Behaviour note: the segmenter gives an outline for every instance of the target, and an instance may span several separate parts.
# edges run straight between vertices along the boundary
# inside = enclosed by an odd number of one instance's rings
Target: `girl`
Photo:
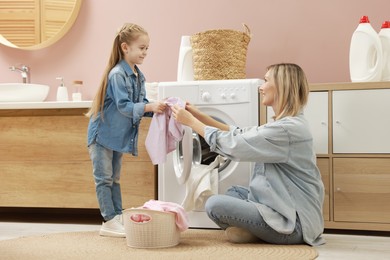
[[[240,128],[226,125],[217,121],[188,104],[185,111],[176,105],[173,109],[173,115],[179,123],[189,126],[206,139],[211,149],[230,159],[238,161],[251,161],[256,162],[249,187],[233,186],[223,195],[213,195],[206,202],[205,208],[209,217],[224,230],[229,240],[236,243],[243,243],[261,241],[278,244],[295,244],[306,243],[312,245],[318,245],[324,242],[321,236],[323,229],[322,207],[324,196],[324,189],[320,173],[316,165],[316,158],[313,146],[313,142],[308,123],[303,115],[303,109],[308,99],[309,87],[303,70],[296,64],[284,64],[269,65],[265,77],[265,83],[260,87],[259,91],[262,96],[262,103],[266,106],[271,106],[275,113],[275,121],[262,126]]]
[[[104,221],[100,230],[100,235],[105,236],[125,237],[125,233],[122,218],[122,204],[120,184],[120,173],[123,153],[130,153],[134,156],[138,156],[137,145],[139,124],[142,116],[150,116],[154,113],[162,113],[165,109],[166,105],[160,102],[150,103],[146,100],[145,77],[136,65],[142,64],[149,47],[149,37],[147,32],[141,27],[135,24],[124,24],[115,38],[111,55],[99,88],[90,110],[86,115],[90,118],[88,129],[88,147],[93,166],[93,172],[100,211]]]

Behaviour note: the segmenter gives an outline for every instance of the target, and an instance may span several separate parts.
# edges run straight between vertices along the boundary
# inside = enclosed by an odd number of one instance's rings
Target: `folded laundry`
[[[161,201],[157,200],[150,200],[146,202],[145,202],[143,206],[140,208],[143,208],[153,210],[169,212],[172,212],[176,214],[176,224],[179,230],[179,231],[183,231],[187,230],[189,226],[189,222],[187,214],[181,205],[177,204],[177,203]]]

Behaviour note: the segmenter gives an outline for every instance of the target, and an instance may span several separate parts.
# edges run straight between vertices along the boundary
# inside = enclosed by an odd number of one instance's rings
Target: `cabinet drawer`
[[[390,153],[390,140],[389,136],[390,132],[390,89],[374,89],[370,90],[357,90],[333,91],[333,153]]]
[[[328,119],[328,92],[310,92],[308,102],[306,108],[305,106],[304,114],[309,123],[311,132],[313,136],[313,141],[314,147],[316,154],[328,154],[328,126],[329,128]]]
[[[79,116],[50,116],[28,117],[0,117],[0,161],[60,161],[79,161],[90,160],[87,147],[87,131],[89,119],[81,115]],[[139,136],[139,155],[136,157],[131,157],[131,161],[151,161],[144,145],[145,140],[151,120],[150,118],[143,118],[140,125]]]
[[[375,223],[389,223],[390,217],[390,158],[333,158],[334,202],[334,221],[360,222]]]
[[[328,91],[325,92],[310,92],[308,102],[305,108],[304,113],[306,119],[308,120],[310,129],[313,137],[313,143],[316,154],[328,154],[328,132],[329,125],[328,120]],[[273,121],[272,117],[275,115],[272,107],[267,107],[267,122],[271,122]]]
[[[325,194],[323,208],[323,217],[325,221],[329,221],[330,219],[330,197],[329,193],[330,189],[330,173],[329,168],[330,170],[329,163],[329,159],[327,158],[317,158],[317,165],[320,171],[325,190]]]
[[[92,165],[90,161],[80,162],[29,162],[14,162],[12,163],[0,162],[0,179],[5,180],[0,182],[0,207],[37,207],[60,208],[98,208],[94,181],[92,171]],[[154,166],[149,162],[123,162],[121,174],[121,185],[123,205],[124,208],[135,207],[143,205],[146,201],[156,198],[156,172]]]

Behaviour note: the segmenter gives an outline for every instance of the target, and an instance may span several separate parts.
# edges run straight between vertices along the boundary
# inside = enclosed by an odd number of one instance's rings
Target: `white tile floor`
[[[39,213],[5,213],[0,211],[0,240],[11,239],[23,236],[39,235],[53,233],[79,231],[95,231],[100,229],[100,218],[97,212],[92,214],[73,214],[69,215],[53,214],[48,215]],[[337,234],[334,232],[328,231],[323,235],[327,241],[326,245],[316,247],[319,253],[318,260],[382,260],[390,260],[390,232],[380,232],[373,236],[371,231],[369,235],[359,232],[346,232],[349,234]]]

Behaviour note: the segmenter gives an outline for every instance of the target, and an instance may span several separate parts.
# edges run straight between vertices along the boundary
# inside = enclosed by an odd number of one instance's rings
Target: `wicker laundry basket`
[[[123,210],[124,224],[127,245],[130,247],[139,248],[162,248],[175,246],[179,244],[180,236],[180,232],[176,225],[176,215],[171,212],[166,212],[146,209],[134,208]],[[144,222],[139,222],[139,218],[140,216],[146,219]],[[138,218],[138,221],[133,220]]]
[[[196,33],[190,37],[193,56],[194,80],[212,80],[235,79],[241,79],[246,78],[246,66],[247,50],[251,37],[250,31],[247,25],[243,24],[245,32],[227,29],[208,30],[208,31]]]

